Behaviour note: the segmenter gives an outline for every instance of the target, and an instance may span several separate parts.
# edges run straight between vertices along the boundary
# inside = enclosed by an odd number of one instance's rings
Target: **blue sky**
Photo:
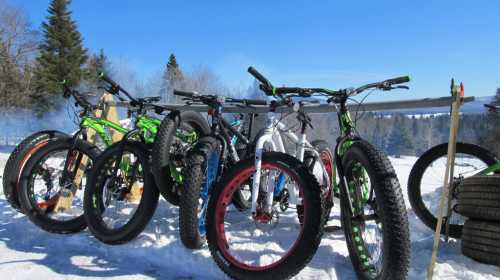
[[[466,94],[479,96],[492,95],[500,84],[500,1],[322,1],[188,1],[74,0],[71,9],[87,48],[94,50],[103,49],[114,60],[126,60],[143,78],[162,70],[170,53],[175,52],[180,66],[188,70],[199,65],[206,65],[216,72],[226,84],[232,87],[247,87],[252,81],[246,70],[251,64],[263,72],[276,84],[337,88],[354,86],[408,73],[412,77],[411,90],[394,92],[396,96],[385,93],[374,99],[401,99],[444,96],[448,94],[451,76],[465,83]],[[12,4],[23,7],[28,13],[33,23],[38,26],[45,17],[49,0],[10,0]]]

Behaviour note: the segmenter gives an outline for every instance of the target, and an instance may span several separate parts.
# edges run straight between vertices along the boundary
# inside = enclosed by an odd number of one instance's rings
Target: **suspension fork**
[[[254,163],[255,171],[253,176],[252,185],[252,197],[251,212],[254,217],[257,213],[257,203],[259,195],[262,171],[262,155],[265,143],[270,143],[274,152],[277,148],[281,150],[283,147],[279,146],[277,147],[275,142],[273,141],[274,131],[274,116],[268,115],[267,123],[263,133],[258,139],[256,143],[255,152],[255,159]],[[266,192],[266,199],[265,197],[266,206],[264,210],[268,213],[271,213],[274,197],[274,193],[275,187],[269,179],[265,190]]]
[[[78,130],[72,138],[72,145],[67,154],[65,159],[62,177],[59,183],[60,187],[65,189],[69,186],[71,186],[70,190],[75,193],[77,188],[73,182],[76,173],[80,165],[83,155],[83,154],[79,152],[75,161],[74,155],[76,150],[76,146],[79,136],[83,133],[82,129]],[[74,168],[70,171],[70,167],[74,162]]]
[[[342,165],[341,152],[342,146],[349,140],[353,140],[348,137],[344,137],[339,141],[338,141],[336,146],[335,149],[335,161],[338,175],[339,179],[340,197],[340,199],[347,199],[348,203],[348,213],[349,217],[353,217],[354,211],[352,201],[348,188],[348,184],[347,179],[345,176],[343,164]],[[345,197],[342,196],[344,195]]]

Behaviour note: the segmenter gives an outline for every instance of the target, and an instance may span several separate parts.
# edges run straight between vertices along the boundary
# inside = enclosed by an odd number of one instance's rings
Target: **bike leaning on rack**
[[[100,78],[108,84],[107,91],[116,96],[119,100],[124,101],[120,94],[124,94],[129,99],[128,113],[132,118],[133,128],[125,133],[122,139],[109,147],[96,159],[90,172],[88,182],[84,194],[84,209],[85,219],[90,230],[95,237],[106,244],[119,244],[127,242],[141,233],[153,215],[158,202],[159,193],[150,170],[150,148],[155,139],[156,134],[161,121],[147,114],[150,110],[158,114],[163,112],[165,108],[152,104],[159,101],[160,97],[134,98],[115,82],[102,73]]]
[[[17,185],[18,198],[23,211],[34,224],[47,231],[55,233],[71,233],[83,230],[86,226],[83,214],[83,189],[87,181],[87,172],[101,151],[97,146],[88,142],[87,131],[93,130],[106,146],[112,145],[112,139],[106,129],[111,129],[123,133],[127,132],[127,129],[117,124],[104,119],[92,116],[93,112],[104,107],[102,102],[96,105],[91,104],[84,95],[75,90],[68,88],[63,81],[64,97],[68,98],[72,96],[76,102],[76,106],[82,108],[80,115],[80,129],[70,137],[63,137],[50,141],[44,141],[38,146],[30,150],[29,154],[25,156]],[[59,200],[69,202],[64,205]]]
[[[312,258],[319,245],[323,231],[322,206],[324,202],[317,180],[300,160],[281,153],[263,152],[262,159],[261,185],[252,188],[252,199],[254,211],[236,212],[228,205],[232,195],[241,185],[255,180],[255,166],[252,160],[241,161],[227,172],[213,190],[207,214],[207,239],[212,256],[220,268],[230,277],[238,279],[285,279],[297,274]],[[260,87],[268,96],[277,96],[283,100],[293,96],[309,97],[315,94],[325,96],[336,106],[341,134],[337,141],[334,153],[334,162],[337,178],[333,180],[340,196],[341,220],[353,266],[359,279],[406,279],[408,271],[410,252],[408,221],[401,188],[392,165],[383,153],[357,135],[346,104],[349,98],[369,89],[389,90],[408,87],[398,85],[409,81],[409,77],[401,77],[367,85],[354,89],[331,90],[319,88],[305,88],[275,87],[251,66],[248,71],[261,83]],[[269,184],[274,185],[281,174],[285,175],[287,188],[292,189],[298,194],[297,206],[304,210],[277,216],[273,203],[268,198]]]
[[[203,95],[192,92],[174,90],[174,94],[180,96],[191,103],[200,103],[208,106],[208,113],[211,118],[211,133],[200,138],[188,153],[185,160],[187,164],[182,173],[184,180],[180,189],[179,208],[179,231],[182,243],[188,248],[196,249],[201,247],[205,242],[206,229],[205,222],[208,200],[214,186],[219,180],[225,169],[239,161],[239,156],[236,147],[236,141],[245,146],[249,144],[249,139],[230,123],[222,117],[223,105],[230,103],[246,106],[267,104],[265,100],[256,100],[229,98],[213,95]],[[234,209],[246,209],[245,203],[241,202]],[[236,193],[241,196],[240,189]]]

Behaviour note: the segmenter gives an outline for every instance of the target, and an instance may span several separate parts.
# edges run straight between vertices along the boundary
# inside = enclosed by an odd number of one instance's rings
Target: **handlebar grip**
[[[192,91],[188,91],[174,90],[173,93],[174,95],[181,96],[189,98],[191,98],[196,95],[197,95],[197,93]]]
[[[261,74],[254,68],[251,65],[248,69],[248,72],[253,76],[259,81],[263,84],[269,87],[272,87],[271,83]]]
[[[403,77],[392,78],[394,79],[389,79],[384,82],[386,82],[390,84],[398,84],[405,83],[410,81],[410,77],[408,76],[401,76]]]
[[[110,78],[105,74],[103,73],[105,72],[100,72],[98,76],[101,79],[109,84],[113,87],[118,87],[118,84]]]

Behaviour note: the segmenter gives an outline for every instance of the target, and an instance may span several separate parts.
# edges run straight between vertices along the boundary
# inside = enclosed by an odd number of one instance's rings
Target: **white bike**
[[[289,204],[300,206],[301,202],[297,189],[291,186],[285,182],[284,175],[276,171],[269,174],[262,174],[262,155],[263,151],[272,151],[286,153],[295,157],[301,162],[305,162],[310,171],[316,178],[324,193],[325,197],[331,198],[327,209],[331,209],[332,185],[331,178],[333,178],[333,157],[326,141],[322,140],[308,141],[306,132],[307,126],[311,126],[310,119],[303,111],[302,109],[306,102],[298,102],[294,103],[289,100],[285,102],[272,102],[271,106],[272,112],[267,112],[266,127],[256,136],[255,155],[255,171],[252,182],[251,193],[251,211],[253,216],[258,216],[257,210],[259,202],[264,202],[265,206],[263,213],[272,213],[274,202],[279,202],[279,207],[283,212],[287,209]],[[300,124],[300,133],[298,134],[291,130],[287,129],[286,125],[277,118],[277,113],[273,112],[279,106],[292,106],[297,115],[297,119]],[[290,141],[294,149],[286,149],[283,139],[284,137]],[[261,184],[262,179],[266,180],[265,184]],[[260,193],[261,192],[265,193],[265,199]]]

